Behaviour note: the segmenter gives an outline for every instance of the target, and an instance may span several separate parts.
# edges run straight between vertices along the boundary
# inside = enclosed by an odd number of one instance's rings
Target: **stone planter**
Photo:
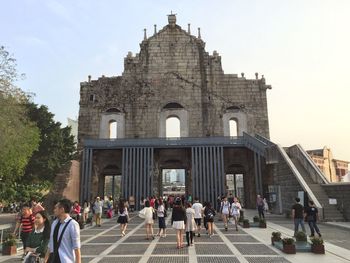
[[[248,221],[248,223],[244,222],[243,223],[243,228],[250,228],[250,225]]]
[[[260,222],[259,225],[260,228],[267,228],[267,227],[266,223],[264,223]]]
[[[2,255],[13,255],[17,254],[17,249],[16,245],[12,245],[14,246],[3,246],[2,251]]]
[[[312,252],[316,254],[325,254],[325,249],[323,244],[321,245],[313,245],[312,243],[311,248],[311,252]]]
[[[283,249],[282,251],[287,254],[296,254],[296,249],[294,244],[283,244]]]
[[[275,242],[281,242],[281,239],[277,239],[273,237],[271,237],[271,243],[273,246]]]

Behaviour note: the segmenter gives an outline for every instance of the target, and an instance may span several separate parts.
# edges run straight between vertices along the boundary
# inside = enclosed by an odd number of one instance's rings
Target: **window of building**
[[[167,138],[172,137],[180,137],[180,120],[178,117],[174,117],[174,116],[166,119],[166,136]]]
[[[117,137],[117,122],[114,120],[113,120],[109,122],[109,139],[116,139]]]
[[[89,98],[90,102],[93,102],[95,99],[95,95],[94,94],[90,94]]]
[[[233,137],[239,136],[238,135],[238,128],[237,121],[234,119],[230,119],[229,122],[229,126],[230,136]]]

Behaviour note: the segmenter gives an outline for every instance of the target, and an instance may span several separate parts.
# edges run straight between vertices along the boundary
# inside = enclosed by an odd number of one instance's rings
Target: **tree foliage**
[[[4,47],[0,47],[0,199],[5,199],[12,195],[14,184],[22,178],[24,170],[33,151],[37,149],[40,141],[39,130],[34,123],[30,121],[27,115],[25,104],[30,97],[20,89],[13,84],[20,76],[16,70],[16,60],[6,51]]]
[[[61,128],[61,123],[53,121],[54,115],[48,111],[47,107],[43,105],[39,106],[33,103],[28,103],[27,105],[28,115],[31,121],[35,122],[40,131],[40,144],[38,150],[35,151],[29,162],[25,173],[26,179],[31,181],[34,183],[39,183],[45,181],[53,181],[56,175],[62,167],[71,161],[73,157],[75,149],[74,137],[70,133],[70,127]]]

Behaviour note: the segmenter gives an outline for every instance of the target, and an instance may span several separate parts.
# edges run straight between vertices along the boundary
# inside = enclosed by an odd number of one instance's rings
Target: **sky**
[[[152,35],[156,23],[158,31],[167,24],[167,16],[171,11],[177,14],[177,24],[186,30],[187,24],[191,23],[191,34],[196,35],[200,26],[202,39],[206,42],[206,49],[211,55],[215,49],[222,58],[222,65],[225,73],[236,74],[243,72],[247,78],[255,78],[255,72],[265,76],[266,82],[272,86],[272,90],[268,90],[268,108],[271,140],[283,146],[289,146],[299,143],[305,149],[318,149],[326,146],[332,149],[334,158],[350,161],[349,115],[350,87],[349,69],[350,57],[350,0],[272,0],[240,1],[180,0],[176,1],[156,0],[141,1],[83,0],[0,0],[1,11],[0,22],[0,42],[17,60],[19,72],[26,74],[26,78],[17,84],[26,91],[35,93],[34,103],[47,105],[57,121],[67,125],[67,118],[77,118],[79,109],[79,96],[80,82],[86,81],[89,74],[94,80],[102,75],[111,76],[121,75],[123,68],[123,61],[128,52],[139,53],[139,44],[143,38],[143,28],[147,29],[148,36]]]

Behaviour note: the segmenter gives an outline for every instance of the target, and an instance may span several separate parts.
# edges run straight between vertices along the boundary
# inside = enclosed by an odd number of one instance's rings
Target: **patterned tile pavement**
[[[216,220],[215,225],[215,234],[211,239],[206,235],[205,230],[202,230],[201,237],[194,237],[194,246],[186,247],[179,249],[176,248],[176,241],[175,232],[170,225],[170,215],[167,219],[168,228],[166,237],[157,237],[153,240],[146,240],[142,219],[138,218],[136,214],[132,214],[125,238],[121,237],[119,231],[119,227],[116,222],[116,218],[105,221],[102,227],[89,226],[81,231],[82,253],[82,262],[85,263],[89,262],[94,263],[113,262],[117,263],[122,262],[129,263],[133,262],[148,263],[156,263],[160,262],[175,263],[191,262],[208,263],[264,262],[291,262],[284,258],[282,254],[267,246],[240,228],[236,232],[232,227],[226,232],[221,221]],[[0,260],[0,262],[20,262],[19,257],[13,257],[5,260]],[[155,236],[158,231],[156,222],[154,232]]]

